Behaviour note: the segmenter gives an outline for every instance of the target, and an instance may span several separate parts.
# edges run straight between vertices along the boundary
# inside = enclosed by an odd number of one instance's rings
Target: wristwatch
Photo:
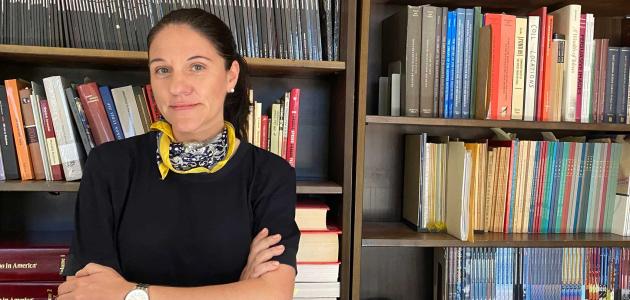
[[[135,285],[137,286],[126,295],[124,300],[149,300],[149,294],[148,289],[149,285],[147,284],[140,284],[142,283]]]

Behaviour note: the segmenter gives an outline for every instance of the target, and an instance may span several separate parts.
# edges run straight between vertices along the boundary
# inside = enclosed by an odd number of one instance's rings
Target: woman
[[[245,63],[235,50],[235,44],[229,28],[216,17],[200,9],[183,9],[168,14],[151,31],[148,37],[150,78],[156,102],[166,121],[153,123],[151,133],[101,145],[91,152],[79,190],[76,211],[76,233],[64,273],[70,277],[59,288],[59,300],[80,299],[291,299],[295,275],[295,257],[299,240],[299,231],[294,221],[296,192],[294,170],[281,158],[244,142],[248,102],[246,98]]]

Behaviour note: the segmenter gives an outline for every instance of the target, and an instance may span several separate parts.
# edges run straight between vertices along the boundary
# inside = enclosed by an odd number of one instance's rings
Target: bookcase
[[[403,173],[405,150],[405,134],[417,134],[422,132],[435,136],[445,136],[467,140],[486,139],[495,136],[491,128],[500,128],[517,134],[518,138],[542,140],[541,132],[546,131],[552,132],[558,137],[603,133],[614,134],[630,134],[630,125],[620,124],[509,121],[378,116],[379,78],[382,73],[382,49],[390,45],[382,45],[381,23],[387,17],[402,9],[406,5],[430,5],[450,8],[481,6],[482,12],[506,13],[523,16],[537,8],[547,6],[550,12],[569,4],[581,4],[583,13],[593,13],[595,17],[595,38],[609,38],[612,46],[629,46],[627,16],[630,12],[630,4],[626,1],[511,1],[381,0],[363,0],[358,3],[358,30],[356,147],[353,263],[352,284],[352,299],[429,299],[433,297],[434,282],[433,265],[435,248],[447,247],[630,247],[630,238],[609,234],[531,234],[475,233],[475,243],[463,242],[445,233],[419,233],[402,222]]]
[[[249,83],[254,92],[254,99],[262,101],[264,110],[276,99],[292,88],[301,88],[300,120],[296,167],[298,199],[313,197],[323,199],[330,207],[328,222],[334,224],[342,230],[340,237],[340,263],[341,299],[349,299],[350,293],[352,239],[352,188],[355,67],[356,2],[343,0],[341,4],[339,51],[339,61],[315,61],[261,58],[246,58],[250,72]],[[48,76],[62,75],[72,82],[83,82],[85,76],[99,84],[115,87],[132,84],[137,85],[149,83],[146,52],[11,45],[0,45],[0,77],[4,79],[17,78],[39,81]],[[49,181],[2,181],[0,185],[0,241],[20,238],[49,243],[69,243],[73,226],[75,196],[81,182]]]

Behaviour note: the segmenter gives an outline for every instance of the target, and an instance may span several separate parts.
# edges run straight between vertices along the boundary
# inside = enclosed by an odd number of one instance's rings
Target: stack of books
[[[341,231],[332,226],[328,226],[326,222],[326,214],[329,208],[324,202],[315,200],[302,200],[298,202],[296,213],[296,222],[301,232],[301,236],[297,256],[297,272],[294,296],[295,299],[327,299],[331,300],[340,297],[339,266],[339,235]]]
[[[28,244],[24,242],[5,242],[0,243],[0,276],[0,299],[54,299],[57,294],[57,288],[65,279],[61,274],[64,268],[66,257],[69,250],[68,246],[58,245]]]
[[[382,75],[379,79],[379,115],[418,117],[433,117],[463,119],[474,118],[478,119],[630,124],[628,105],[630,70],[630,48],[611,46],[608,39],[594,39],[595,16],[583,12],[580,5],[569,5],[549,13],[544,6],[524,16],[489,13],[481,14],[481,7],[450,9],[425,5],[406,7],[383,21]]]

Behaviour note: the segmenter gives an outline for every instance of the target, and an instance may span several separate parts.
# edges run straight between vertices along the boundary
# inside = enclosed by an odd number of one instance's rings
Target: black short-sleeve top
[[[88,158],[78,193],[75,214],[75,232],[64,275],[73,275],[88,263],[93,262],[111,267],[116,270],[128,281],[158,285],[179,286],[197,286],[237,282],[246,263],[252,239],[262,228],[268,228],[271,234],[281,233],[285,252],[273,259],[295,268],[300,233],[295,222],[296,182],[294,169],[282,158],[242,141],[226,165],[217,172],[209,174],[178,174],[170,171],[164,180],[160,179],[156,158],[156,132],[101,145],[92,150]]]

